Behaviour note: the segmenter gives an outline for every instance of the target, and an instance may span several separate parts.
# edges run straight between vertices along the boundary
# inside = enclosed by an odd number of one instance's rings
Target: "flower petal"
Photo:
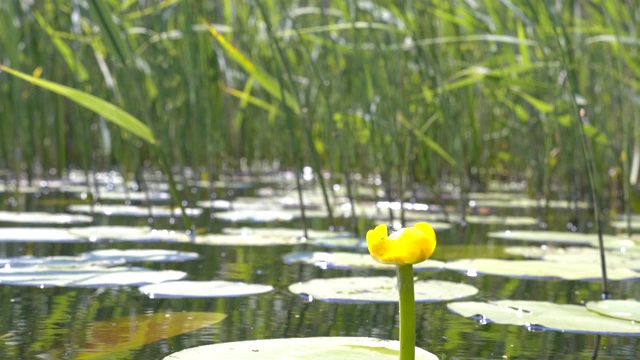
[[[432,256],[436,246],[436,237],[435,232],[431,226],[427,223],[418,223],[413,227],[403,228],[387,237],[387,229],[385,225],[379,225],[374,229],[367,232],[367,243],[370,254],[376,261],[387,264],[414,264],[419,263]]]

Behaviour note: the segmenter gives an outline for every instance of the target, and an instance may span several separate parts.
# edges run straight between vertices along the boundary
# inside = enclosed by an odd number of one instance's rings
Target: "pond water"
[[[136,287],[88,288],[20,286],[0,285],[0,359],[68,359],[93,357],[79,354],[90,345],[94,352],[107,351],[133,332],[91,334],[92,325],[122,317],[133,318],[137,315],[170,312],[214,312],[228,314],[221,322],[189,332],[96,358],[115,359],[158,359],[180,350],[206,344],[246,340],[298,337],[333,336],[354,336],[398,339],[398,304],[348,304],[324,302],[295,295],[288,291],[289,284],[312,279],[345,276],[392,276],[393,272],[381,270],[342,270],[322,269],[313,265],[283,264],[282,256],[293,251],[332,251],[307,244],[279,246],[216,246],[185,243],[139,242],[51,243],[12,242],[0,244],[0,257],[74,255],[97,249],[165,249],[196,252],[201,256],[196,260],[181,262],[141,262],[134,265],[157,270],[178,270],[186,272],[188,280],[225,280],[272,285],[276,290],[266,294],[224,298],[170,299],[151,299],[140,293]],[[417,345],[445,359],[534,359],[591,358],[595,348],[599,350],[598,359],[636,359],[640,349],[639,339],[635,337],[583,335],[531,329],[510,325],[486,324],[454,314],[442,303],[417,303]],[[526,280],[492,276],[470,276],[450,271],[415,273],[419,279],[438,279],[474,285],[481,291],[470,300],[524,299],[549,301],[562,304],[578,304],[600,298],[600,284],[596,282],[549,280]],[[507,241],[489,239],[486,235],[489,231],[512,229],[538,229],[537,225],[518,226],[469,224],[464,227],[458,225],[438,233],[438,246],[433,259],[440,260],[475,257],[507,257],[503,250]],[[17,204],[22,211],[62,212],[69,201],[79,198],[72,193],[51,191],[47,193],[22,194],[18,200],[13,193],[0,194],[3,204]],[[265,223],[225,222],[210,219],[208,210],[192,219],[199,230],[219,233],[223,227],[255,226],[300,228],[300,220]],[[149,225],[147,217],[134,217],[95,215],[92,225]],[[617,299],[640,298],[640,288],[636,282],[615,281],[611,283],[611,296]],[[575,214],[564,209],[555,209],[550,214],[549,229],[564,230]],[[179,218],[156,218],[150,225],[158,228],[181,228]],[[225,199],[256,194],[255,189],[217,190]],[[537,210],[508,209],[491,212],[523,216],[540,214]],[[208,190],[194,189],[190,194],[189,205],[195,204],[195,200],[209,199]],[[313,218],[308,223],[315,229],[327,229],[327,219]],[[580,211],[578,228],[586,226],[589,212]],[[362,223],[368,228],[375,224],[369,220]],[[342,219],[338,225],[347,226],[351,223]],[[439,205],[455,205],[455,199]],[[18,225],[4,222],[3,227]],[[144,337],[145,333],[132,336]]]

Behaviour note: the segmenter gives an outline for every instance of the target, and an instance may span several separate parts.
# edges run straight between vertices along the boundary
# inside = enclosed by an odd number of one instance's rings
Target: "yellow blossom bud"
[[[431,257],[434,252],[436,245],[436,237],[435,232],[431,226],[425,222],[421,222],[412,227],[403,228],[389,235],[388,234],[386,225],[382,224],[373,229],[368,231],[366,237],[368,249],[373,259],[381,263],[398,265],[407,264],[417,264]]]

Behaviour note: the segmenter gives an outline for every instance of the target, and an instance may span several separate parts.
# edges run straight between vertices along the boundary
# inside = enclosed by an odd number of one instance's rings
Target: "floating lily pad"
[[[18,191],[23,194],[32,194],[41,191],[40,187],[23,184],[18,185],[14,183],[7,185],[4,183],[0,183],[0,193],[12,192],[16,192]]]
[[[451,229],[452,225],[449,223],[434,221],[430,221],[428,222],[431,226],[436,232],[440,232]],[[424,222],[427,220],[421,220],[419,221],[415,220],[411,220],[413,221],[408,221],[405,226],[405,227],[409,227],[414,226],[419,222]],[[393,224],[393,228],[400,228],[402,227],[400,223],[395,223],[397,224]],[[376,225],[381,223],[382,222],[377,222]]]
[[[355,269],[375,269],[395,271],[395,266],[376,262],[372,258],[369,254],[361,254],[342,252],[335,252],[331,253],[323,252],[295,252],[283,255],[283,261],[287,264],[298,263],[302,263],[314,265],[324,269],[340,269],[344,270]],[[439,271],[444,267],[444,263],[436,260],[427,260],[413,266],[415,272],[424,271]]]
[[[134,286],[173,280],[178,280],[187,275],[183,272],[170,270],[156,271],[143,268],[127,267],[100,268],[81,264],[77,266],[61,267],[46,267],[48,266],[13,269],[0,269],[0,285],[15,285],[45,287],[61,286],[68,287],[101,287]]]
[[[93,195],[94,199],[99,200],[124,201],[149,201],[158,202],[167,201],[171,198],[169,193],[163,192],[149,192],[147,193],[139,191],[102,191],[98,193]]]
[[[500,200],[496,199],[485,199],[469,200],[469,206],[472,207],[508,208],[517,209],[542,208],[548,205],[543,198],[539,200],[526,198],[512,198],[510,199],[504,199]],[[570,209],[576,207],[580,209],[588,209],[590,205],[586,202],[580,201],[576,203],[570,201],[558,200],[550,200],[548,204],[549,208],[556,209]]]
[[[291,211],[271,210],[233,210],[231,211],[215,213],[216,219],[232,222],[283,222],[290,221],[298,217],[299,215]]]
[[[537,260],[514,260],[492,259],[461,259],[445,263],[445,269],[461,272],[473,277],[480,275],[491,275],[527,279],[557,279],[591,281],[599,281],[602,276],[600,268],[598,263],[562,263]],[[607,275],[610,280],[640,280],[640,273],[631,270],[626,268],[615,268],[608,266]]]
[[[80,256],[89,261],[109,260],[111,259],[116,260],[120,259],[126,262],[180,262],[197,259],[199,257],[198,253],[192,252],[185,252],[172,250],[156,249],[129,249],[125,250],[113,249],[105,249],[103,250],[97,250],[81,254]]]
[[[511,300],[502,300],[489,302],[455,302],[447,305],[449,310],[465,317],[472,317],[479,320],[483,324],[489,322],[512,325],[523,326],[530,330],[546,330],[587,334],[620,335],[627,335],[640,336],[640,325],[627,321],[604,316],[588,310],[584,306],[572,305],[563,305],[546,302]]]
[[[215,199],[217,200],[208,200],[198,201],[197,200],[196,205],[203,208],[219,210],[224,210],[224,211],[233,209],[232,208],[232,202],[231,202],[227,200]]]
[[[587,309],[602,315],[619,319],[627,320],[636,322],[640,322],[640,302],[633,300],[617,300],[609,299],[611,300],[590,301],[585,304]]]
[[[223,228],[223,234],[209,234],[196,236],[195,243],[207,245],[232,246],[236,245],[247,246],[262,246],[291,245],[300,244],[308,241],[303,238],[304,230],[289,228],[251,228],[243,227],[241,228]],[[307,232],[308,238],[319,238],[339,234],[339,233],[329,231],[313,230],[309,229]]]
[[[555,243],[582,246],[598,246],[598,234],[589,234],[569,232],[545,231],[532,231],[518,230],[510,231],[500,232],[491,232],[487,234],[488,237],[509,240],[513,240],[546,243]],[[603,240],[607,248],[633,247],[635,244],[632,240],[612,235],[603,235]]]
[[[0,242],[46,242],[61,243],[84,242],[87,240],[80,236],[70,233],[67,229],[61,228],[41,228],[19,227],[11,227],[7,228],[0,228]]]
[[[92,214],[99,214],[109,216],[125,216],[142,217],[149,216],[160,217],[181,216],[181,209],[162,206],[154,206],[148,207],[128,205],[102,204],[76,204],[67,206],[67,210],[71,212],[87,213]],[[201,215],[203,211],[201,208],[186,208],[185,211],[188,217],[197,217]]]
[[[502,216],[490,215],[484,216],[474,215],[470,215],[465,218],[465,222],[472,224],[498,225],[517,226],[526,226],[537,225],[539,221],[535,218],[531,217],[519,216]]]
[[[146,285],[139,288],[140,291],[151,298],[187,298],[204,297],[208,298],[229,297],[235,297],[261,294],[273,291],[273,287],[269,285],[255,284],[250,284],[241,282],[219,281],[171,281],[156,284]]]
[[[360,237],[349,235],[335,235],[333,236],[321,237],[313,239],[309,242],[309,244],[320,247],[328,248],[345,249],[367,249],[366,239]]]
[[[71,234],[85,239],[92,242],[103,241],[121,241],[144,242],[173,241],[180,242],[187,242],[191,239],[185,232],[166,230],[151,229],[150,227],[140,226],[92,226],[88,227],[75,227],[68,230]]]
[[[19,256],[21,257],[0,258],[0,269],[9,269],[39,267],[56,268],[54,267],[62,268],[75,267],[79,265],[93,267],[108,267],[122,265],[127,261],[121,258],[90,259],[82,256],[51,256],[47,257]]]
[[[164,360],[210,360],[213,353],[218,359],[259,360],[296,359],[302,360],[331,359],[366,360],[393,360],[399,358],[399,342],[372,338],[352,337],[312,337],[308,338],[295,338],[260,340],[237,342],[231,342],[208,345],[183,350],[165,357]],[[437,356],[417,347],[415,352],[417,360],[438,360]]]
[[[0,222],[15,223],[46,224],[51,224],[68,225],[77,224],[90,223],[94,220],[91,216],[83,215],[59,213],[33,212],[18,212],[0,211]]]
[[[91,323],[87,326],[86,335],[86,345],[75,352],[73,359],[84,360],[102,358],[132,358],[128,351],[156,341],[172,337],[215,324],[223,320],[227,316],[221,313],[205,312],[178,312],[176,313],[161,313],[130,315]]]
[[[640,228],[640,214],[631,214],[628,219],[626,215],[616,216],[609,224],[614,228],[621,230],[627,230],[627,219],[629,220],[630,226],[632,231],[639,230]]]
[[[242,227],[240,228],[223,228],[222,231],[225,234],[248,236],[267,237],[282,237],[299,238],[303,237],[304,233],[302,229],[286,228],[272,228]],[[307,229],[307,236],[311,239],[329,236],[334,236],[343,234],[345,233],[338,233],[330,231]]]
[[[318,279],[293,284],[288,287],[291,292],[309,299],[331,302],[352,303],[375,303],[398,302],[398,292],[396,287],[397,279],[393,277],[342,277],[340,278]],[[416,302],[433,302],[455,300],[475,295],[479,291],[474,287],[470,285],[437,280],[421,280],[415,282],[415,296]]]

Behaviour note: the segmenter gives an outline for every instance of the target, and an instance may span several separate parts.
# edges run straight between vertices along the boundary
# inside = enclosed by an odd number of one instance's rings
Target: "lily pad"
[[[479,258],[481,259],[461,259],[445,263],[445,269],[461,272],[473,277],[480,275],[491,275],[527,279],[557,279],[591,281],[599,281],[602,276],[598,263],[565,263],[551,262],[539,260],[514,260],[492,259]],[[610,280],[640,280],[640,273],[631,270],[626,268],[616,268],[608,266],[607,275]]]
[[[610,300],[590,301],[585,304],[586,308],[590,311],[592,311],[602,315],[625,320],[640,322],[640,302],[632,299],[626,300],[620,300],[608,299]]]
[[[399,342],[372,338],[352,337],[312,337],[308,338],[295,338],[260,340],[222,343],[202,346],[180,351],[164,358],[164,360],[210,360],[213,353],[218,359],[264,360],[295,359],[305,360],[328,359],[371,360],[393,360],[399,358]],[[437,356],[417,347],[415,352],[417,360],[438,360]]]
[[[284,222],[293,220],[299,216],[297,213],[291,211],[271,210],[233,210],[231,211],[215,213],[216,219],[232,222]]]
[[[170,281],[156,284],[146,285],[139,288],[140,291],[151,298],[202,298],[235,297],[261,294],[273,291],[273,287],[269,285],[255,284],[250,284],[242,282],[218,281]]]
[[[72,234],[68,229],[60,228],[42,228],[20,227],[9,227],[7,228],[0,228],[0,242],[42,242],[63,243],[86,242],[86,239],[80,236]]]
[[[397,279],[393,277],[339,277],[341,278],[317,279],[293,284],[288,287],[291,292],[312,300],[319,300],[329,302],[352,303],[385,303],[398,301],[398,292],[396,287]],[[472,296],[479,292],[476,288],[470,285],[437,280],[421,280],[414,283],[416,302],[433,302],[454,300]]]
[[[222,230],[223,234],[209,234],[196,236],[195,243],[204,245],[225,246],[265,246],[294,245],[301,244],[309,241],[303,238],[303,232],[301,229],[285,228],[250,228],[244,227],[242,228],[225,228]],[[310,238],[314,238],[340,234],[335,232],[316,230],[308,230],[307,234]]]
[[[103,191],[93,195],[94,199],[99,200],[124,201],[147,201],[158,202],[167,201],[171,198],[169,193],[165,192],[149,192],[147,193],[139,191]]]
[[[344,252],[335,252],[331,253],[325,252],[295,252],[283,255],[283,261],[287,264],[298,263],[302,263],[314,265],[323,269],[339,269],[343,270],[358,269],[374,269],[395,271],[395,266],[386,264],[379,263],[373,260],[369,254],[360,254]],[[424,271],[439,271],[444,267],[444,263],[440,261],[430,259],[413,266],[415,272]]]
[[[74,354],[73,359],[83,360],[114,357],[130,358],[128,351],[156,341],[172,337],[215,324],[225,319],[226,315],[221,313],[203,312],[178,312],[176,313],[160,313],[132,315],[101,321],[91,323],[87,326],[85,347],[79,350]]]
[[[287,237],[299,239],[304,235],[303,229],[285,228],[272,228],[242,227],[240,228],[223,228],[222,231],[225,234],[248,236],[267,237]],[[310,239],[331,236],[341,235],[346,233],[338,233],[330,231],[308,229],[307,234]]]
[[[584,306],[572,305],[563,305],[546,302],[514,300],[503,300],[488,302],[455,302],[447,305],[449,310],[460,315],[477,319],[484,324],[489,322],[512,325],[523,326],[530,330],[546,330],[587,334],[622,335],[640,336],[640,325],[633,322],[604,316],[588,310]]]
[[[468,215],[465,219],[466,222],[472,224],[498,225],[515,226],[528,226],[537,225],[539,221],[536,218],[523,216],[505,216],[489,215],[485,216],[473,215]]]
[[[544,243],[554,243],[581,246],[598,246],[598,234],[589,234],[569,232],[543,231],[508,230],[501,232],[491,232],[487,234],[488,237],[509,240],[513,240]],[[606,248],[610,248],[633,247],[635,244],[632,240],[612,235],[603,235],[603,240]]]
[[[63,268],[74,267],[79,265],[93,267],[108,267],[122,265],[126,262],[121,258],[90,259],[82,256],[51,256],[45,257],[21,256],[19,257],[0,258],[0,269],[11,269],[37,267],[47,267],[52,268],[56,267]]]
[[[352,249],[356,250],[358,249],[363,250],[367,249],[366,239],[360,237],[349,235],[332,235],[334,236],[321,237],[313,239],[309,242],[309,244],[320,247],[328,248],[343,249]]]
[[[154,206],[148,207],[128,205],[102,204],[75,204],[67,206],[67,211],[80,213],[99,214],[109,216],[125,216],[142,217],[149,216],[160,217],[181,216],[181,209],[162,206]],[[200,208],[186,208],[185,211],[188,217],[197,217],[201,215],[204,210]]]
[[[440,232],[451,229],[452,225],[449,223],[434,221],[430,221],[428,222],[431,226],[436,232]],[[409,227],[414,226],[419,222],[423,222],[427,220],[423,220],[417,221],[418,220],[413,220],[411,221],[407,221],[404,227]],[[400,228],[403,226],[399,223],[395,223],[394,225],[393,223],[393,228]],[[381,222],[377,222],[376,225],[381,224]]]
[[[193,252],[185,252],[172,250],[156,249],[129,249],[125,250],[115,249],[106,249],[102,250],[97,250],[81,254],[81,256],[88,261],[111,260],[109,259],[117,260],[119,259],[125,262],[182,262],[197,259],[200,254]]]
[[[518,209],[541,208],[545,207],[546,203],[544,199],[536,200],[538,199],[522,198],[513,198],[509,199],[485,199],[469,200],[469,207],[479,207],[502,208]],[[548,204],[549,208],[556,209],[570,209],[577,206],[580,209],[589,209],[589,203],[581,201],[575,203],[571,201],[559,200],[550,200]]]
[[[77,266],[61,267],[46,267],[48,266],[13,269],[0,269],[0,284],[6,285],[36,286],[40,288],[58,286],[63,287],[102,287],[135,286],[166,281],[178,280],[187,275],[183,272],[170,270],[156,271],[143,268],[127,267],[118,267],[104,268],[82,265]]]
[[[90,223],[94,220],[91,216],[74,214],[38,212],[18,212],[0,211],[0,222],[13,223],[47,224],[69,225]]]
[[[92,242],[105,241],[120,241],[143,242],[175,241],[176,242],[187,242],[191,239],[185,232],[169,230],[150,229],[150,227],[142,226],[91,226],[89,227],[75,227],[68,230],[71,234]]]

